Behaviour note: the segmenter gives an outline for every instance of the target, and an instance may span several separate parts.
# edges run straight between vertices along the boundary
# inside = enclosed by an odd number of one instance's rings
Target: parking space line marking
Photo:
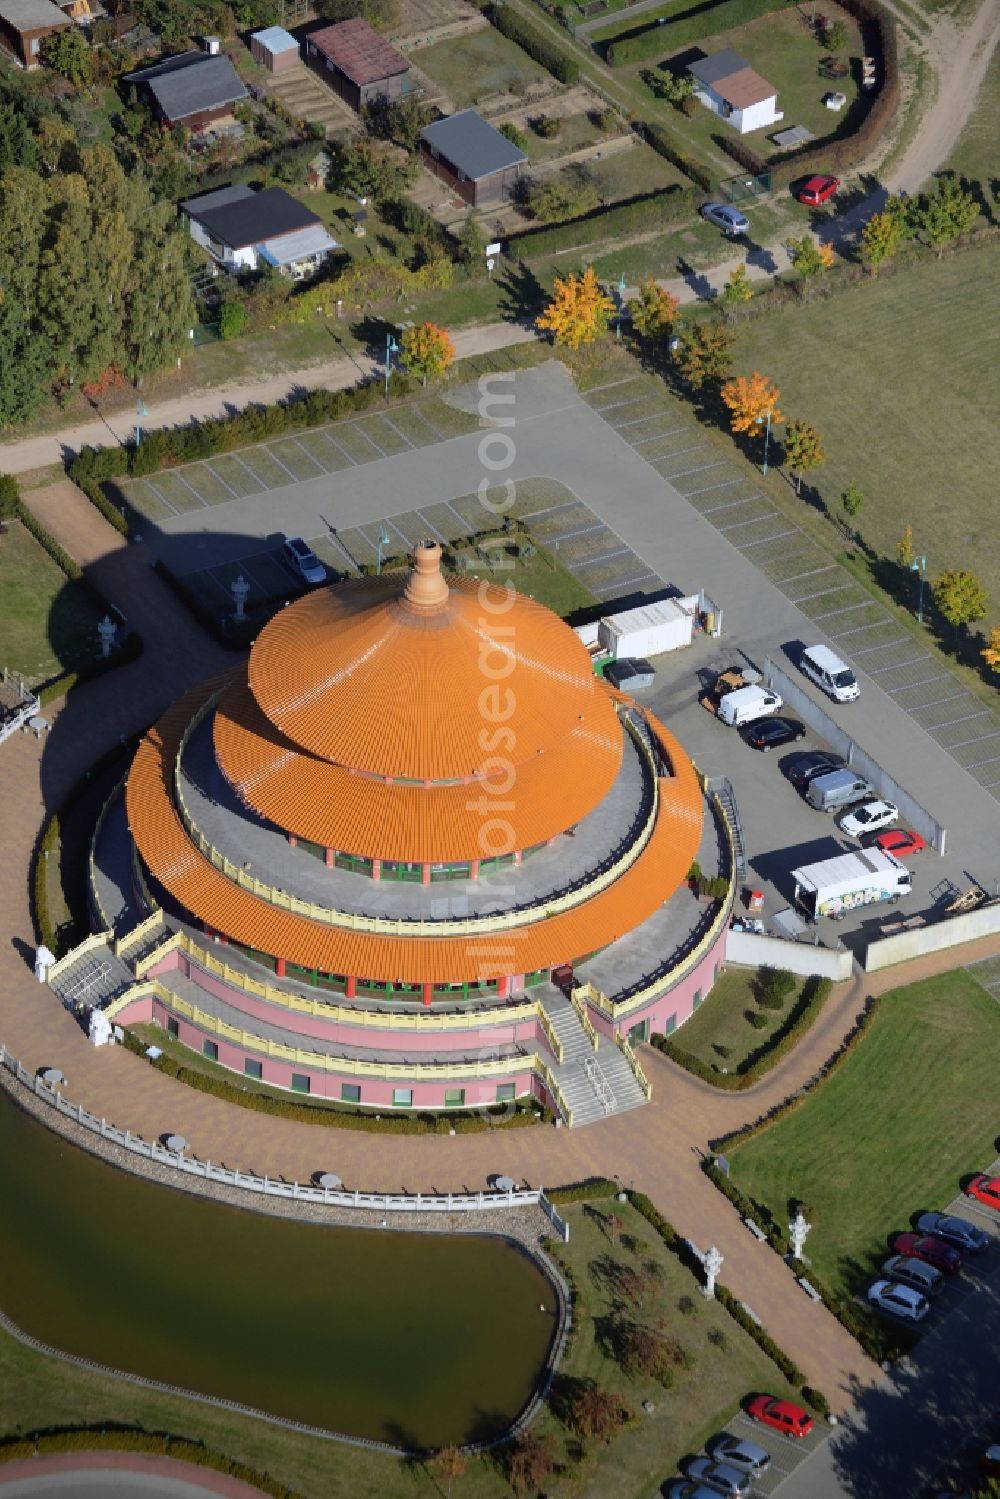
[[[250,564],[254,560],[262,555],[267,556],[269,554],[252,554],[250,559],[240,559],[239,564],[240,568],[248,574],[256,583],[261,592],[262,596],[266,599],[270,591],[261,581],[260,577],[254,572]]]
[[[752,503],[756,496],[752,496],[728,501],[711,507],[702,511],[701,514],[706,517],[725,510]],[[691,498],[690,494],[687,498]]]
[[[382,421],[386,423],[404,442],[408,450],[413,450],[416,446],[402,430],[398,428],[386,413],[380,413]]]
[[[911,690],[949,675],[947,672],[940,672],[929,677],[921,679],[918,682],[895,688],[891,688],[887,689],[890,695],[894,695]],[[921,705],[917,703],[912,711],[914,714],[919,709]]]
[[[357,461],[336,439],[328,429],[323,429],[320,434],[332,447],[346,459],[348,466],[357,466]]]
[[[383,448],[371,436],[355,423],[351,423],[352,430],[356,431],[384,458],[389,456]]]
[[[791,600],[798,608],[804,603],[839,591],[843,584],[839,583],[814,592]]]
[[[1000,755],[996,755],[973,763],[962,767],[969,772],[990,764],[994,763],[1000,759]]]
[[[643,445],[670,438],[684,432],[686,428],[677,428],[667,431],[629,439],[630,445],[637,449]],[[671,456],[668,452],[659,456],[663,458]]]
[[[450,540],[436,527],[433,524],[422,510],[417,510],[415,513],[431,533],[438,538],[442,545],[447,546]]]
[[[816,575],[833,570],[842,571],[836,564],[829,564],[819,567],[810,569],[801,573],[795,574],[788,578],[783,580],[781,586],[798,580],[804,578]]]
[[[551,533],[545,538],[547,542],[555,541],[561,544],[585,536],[605,530],[604,522],[600,522],[566,533],[555,534]]]
[[[631,549],[624,545],[609,553],[605,553],[590,559],[583,559],[574,563],[574,567],[580,569],[591,567],[605,563],[615,558],[628,555]]]
[[[966,722],[986,716],[992,716],[991,710],[981,709],[975,712],[959,716],[945,721],[934,726],[935,731],[964,722]]]
[[[176,509],[157,488],[150,478],[144,479],[148,486],[173,515],[179,515],[181,512]]]
[[[325,474],[327,471],[323,465],[308,451],[296,436],[292,436],[291,440],[320,474]]]
[[[266,446],[264,450],[272,460],[278,464],[288,475],[295,485],[301,482],[284,463],[271,446]]]
[[[947,695],[927,702],[923,702],[919,705],[921,709],[925,710],[930,708],[930,707],[953,701],[965,695],[965,688],[958,691]],[[898,689],[902,692],[910,689]]]
[[[592,410],[603,415],[606,412],[627,407],[647,398],[648,392],[643,392],[638,395],[623,401],[609,403],[603,406],[588,402]],[[615,382],[615,384],[627,384],[637,377],[631,377],[621,382]],[[597,390],[613,388],[611,385],[604,387],[598,387],[595,391],[589,392],[592,396]]]
[[[462,528],[461,535],[468,535],[472,524],[463,517],[455,508],[449,500],[443,502],[460,524]]]
[[[703,441],[699,441],[687,447],[676,450],[674,453],[662,455],[661,457],[651,461],[654,467],[660,463],[669,461],[673,458],[702,449],[705,445]]]
[[[609,422],[615,431],[620,433],[635,425],[640,424],[645,421],[652,421],[669,414],[659,409],[619,423]],[[678,428],[677,430],[683,430],[683,428]]]
[[[911,658],[901,661],[894,662],[875,668],[866,667],[865,669],[869,675],[873,676],[896,670],[901,670],[907,667],[919,664],[927,659],[926,655],[918,655],[917,657]]]
[[[742,476],[738,475],[734,478],[723,481],[719,481],[689,492],[686,497],[690,499],[699,495],[716,491],[742,482]],[[755,490],[753,495],[746,498],[751,498],[760,493]],[[702,514],[709,513],[703,510]]]
[[[413,551],[413,544],[405,534],[395,522],[390,520],[386,523],[400,537],[404,544],[407,556]]]
[[[256,493],[266,492],[269,487],[261,478],[259,474],[236,452],[229,454],[240,466],[244,471],[258,487]],[[217,475],[222,483],[226,482],[221,475]]]
[[[232,595],[230,591],[219,579],[211,568],[207,568],[202,570],[200,574],[190,576],[198,576],[203,575],[208,577],[225,596],[227,600],[232,601]]]
[[[832,611],[827,611],[811,618],[816,622],[841,615],[848,612],[853,612],[860,608],[866,607],[874,601],[866,597],[860,601],[851,605],[841,607]]]
[[[845,631],[829,632],[834,640],[846,639],[854,635],[876,628],[881,624],[881,620],[874,620],[866,623],[858,627],[853,627]],[[876,602],[874,600],[870,600],[871,604]]]
[[[721,459],[692,468],[670,476],[669,482],[673,482],[682,477],[690,476],[691,474],[709,471],[724,465],[729,461]],[[686,499],[687,496],[680,492]]]
[[[623,589],[632,587],[648,579],[653,580],[658,586],[662,581],[658,575],[650,570],[619,581],[604,586],[615,589],[616,594],[620,594]]]
[[[525,514],[521,519],[526,520],[538,519],[544,516],[568,509],[578,508],[580,504],[578,500],[567,501],[538,511]],[[457,515],[449,501],[445,501],[449,508]],[[469,524],[463,520],[463,525]]]
[[[891,648],[905,641],[908,637],[904,636],[895,637],[887,642],[881,643],[877,645],[861,648],[853,653],[856,658],[882,650]]]
[[[773,519],[783,519],[777,511],[772,508],[757,516],[741,519],[721,525],[713,522],[716,530],[723,534],[743,526],[762,524],[764,520]]]
[[[776,541],[785,537],[796,534],[795,528],[791,528],[780,532],[773,535],[764,537],[754,541],[748,542],[736,548],[739,550],[747,550],[754,547]]]
[[[177,478],[179,478],[194,496],[202,508],[209,508],[209,503],[203,499],[200,493],[188,480],[182,470],[178,469],[174,471]],[[213,474],[215,470],[210,470]]]

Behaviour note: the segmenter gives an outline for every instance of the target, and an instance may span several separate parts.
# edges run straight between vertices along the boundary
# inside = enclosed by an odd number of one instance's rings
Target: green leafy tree
[[[344,195],[381,201],[399,197],[411,183],[415,168],[413,163],[400,161],[389,146],[383,142],[362,140],[351,145],[338,147],[332,157],[329,175],[329,183],[334,192]]]
[[[600,201],[600,195],[595,183],[588,173],[580,168],[530,185],[527,195],[527,205],[531,214],[541,222],[558,222],[582,216],[597,207]]]
[[[793,268],[802,279],[802,284],[807,288],[810,282],[833,264],[834,252],[829,244],[819,243],[810,235],[805,235],[801,239],[789,241],[788,248]]]
[[[918,203],[913,216],[915,226],[940,253],[948,243],[972,228],[979,216],[979,207],[970,191],[965,189],[953,172],[938,177],[935,193],[923,195]]]
[[[433,120],[434,112],[431,105],[414,93],[395,100],[380,95],[363,109],[363,117],[367,128],[372,135],[390,141],[411,153],[416,151],[421,132]]]
[[[529,139],[526,133],[513,122],[506,122],[499,126],[499,132],[512,144],[526,155],[528,154],[529,144]]]
[[[731,271],[724,286],[720,290],[717,297],[718,304],[727,318],[732,318],[737,308],[753,299],[753,290],[745,263],[740,263]]]
[[[686,72],[676,74],[655,69],[644,69],[641,74],[642,80],[655,96],[668,102],[680,109],[686,100],[694,95],[697,85],[694,77]]]
[[[0,174],[12,166],[34,167],[37,160],[36,142],[23,109],[13,102],[0,105]]]
[[[839,54],[847,46],[848,36],[848,29],[844,20],[838,19],[824,27],[822,34],[822,42],[826,49],[834,55]]]
[[[50,34],[41,41],[39,51],[41,61],[48,67],[76,85],[85,85],[90,83],[93,73],[93,54],[81,30],[75,26],[66,30]]]
[[[985,587],[975,574],[966,569],[953,569],[942,573],[933,585],[935,602],[942,616],[957,630],[985,617],[988,607],[988,599]]]
[[[791,472],[795,476],[796,492],[800,493],[802,476],[825,462],[825,453],[821,437],[816,428],[810,423],[804,420],[792,420],[786,426],[784,440],[785,459]]]
[[[240,301],[230,298],[223,302],[220,312],[219,327],[219,335],[222,340],[228,340],[239,337],[249,328],[250,318],[247,308]]]
[[[731,373],[734,336],[731,331],[715,320],[704,319],[693,323],[680,335],[681,342],[673,357],[684,379],[696,389],[721,385]]]
[[[16,427],[31,419],[43,405],[48,393],[52,356],[48,341],[39,333],[33,331],[25,311],[14,296],[0,293],[0,428]]]
[[[841,504],[844,511],[850,521],[854,522],[860,513],[864,503],[864,496],[856,482],[851,480],[841,496]]]
[[[41,164],[50,176],[59,170],[73,171],[79,167],[76,133],[70,124],[54,114],[48,114],[40,120],[35,133],[37,152]]]
[[[897,252],[904,236],[905,220],[897,213],[889,209],[873,215],[865,224],[861,234],[861,257],[872,275],[877,275],[881,265],[893,257]]]
[[[474,211],[470,208],[467,213],[458,242],[458,258],[467,266],[481,268],[484,263],[486,240]]]
[[[669,333],[673,325],[679,304],[678,299],[651,279],[641,283],[638,298],[631,300],[628,305],[633,332],[642,338],[653,340],[661,339]]]

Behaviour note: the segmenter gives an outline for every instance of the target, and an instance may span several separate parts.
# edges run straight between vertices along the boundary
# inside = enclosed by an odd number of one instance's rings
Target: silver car
[[[920,1232],[942,1239],[965,1252],[981,1253],[990,1247],[990,1237],[984,1230],[960,1217],[933,1212],[929,1212],[921,1215],[917,1221],[917,1227]]]
[[[665,1499],[718,1499],[718,1490],[708,1487],[702,1483],[680,1478],[672,1481],[665,1490]]]
[[[868,1288],[867,1297],[869,1303],[878,1309],[905,1321],[914,1322],[922,1320],[928,1313],[929,1305],[923,1294],[907,1286],[885,1279],[878,1279]]]
[[[751,1492],[753,1478],[747,1473],[709,1456],[700,1456],[693,1459],[687,1466],[688,1476],[716,1494],[726,1495],[728,1499],[742,1499]]]
[[[901,1255],[894,1255],[883,1264],[882,1271],[884,1275],[925,1295],[937,1293],[943,1282],[942,1272],[933,1266],[918,1260]]]
[[[326,569],[313,550],[301,537],[291,537],[286,540],[283,547],[283,554],[288,565],[307,583],[318,584],[325,582],[327,577]]]
[[[714,202],[703,204],[700,210],[702,217],[731,236],[738,236],[749,232],[750,223],[747,217],[730,205]]]
[[[747,1474],[754,1480],[763,1476],[769,1469],[771,1462],[771,1456],[764,1448],[753,1442],[733,1435],[727,1432],[722,1432],[707,1445],[711,1456],[718,1461]]]

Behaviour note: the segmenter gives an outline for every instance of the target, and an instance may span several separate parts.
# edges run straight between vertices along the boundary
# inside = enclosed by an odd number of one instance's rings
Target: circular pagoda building
[[[587,649],[561,618],[530,599],[486,581],[445,579],[438,545],[424,543],[413,570],[323,588],[286,607],[261,632],[243,669],[191,691],[148,732],[98,827],[90,865],[95,925],[115,931],[115,961],[130,972],[100,1004],[119,1025],[153,1020],[185,1045],[248,1078],[367,1108],[470,1109],[534,1096],[576,1125],[643,1102],[649,1089],[627,1041],[674,1030],[709,991],[723,955],[729,902],[701,903],[686,881],[692,862],[729,877],[731,857],[726,825],[681,746],[657,719],[595,675]]]

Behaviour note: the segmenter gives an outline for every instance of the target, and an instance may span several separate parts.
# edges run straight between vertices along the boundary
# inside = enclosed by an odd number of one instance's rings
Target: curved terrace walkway
[[[335,1169],[348,1185],[377,1190],[479,1190],[490,1173],[505,1172],[520,1181],[553,1185],[595,1174],[616,1175],[646,1193],[679,1230],[703,1249],[714,1241],[726,1256],[721,1280],[750,1305],[773,1336],[841,1412],[851,1403],[852,1390],[875,1379],[878,1371],[827,1311],[796,1291],[782,1262],[747,1232],[732,1208],[699,1171],[698,1159],[708,1140],[760,1115],[804,1084],[838,1047],[869,995],[955,966],[948,952],[839,987],[803,1043],[756,1087],[739,1094],[720,1094],[648,1049],[642,1057],[655,1089],[651,1105],[580,1132],[542,1128],[444,1138],[327,1131],[242,1110],[186,1088],[120,1048],[94,1050],[74,1021],[32,977],[28,869],[41,820],[100,753],[154,717],[183,687],[220,669],[220,654],[144,566],[140,547],[127,548],[85,500],[70,489],[44,510],[46,523],[82,564],[99,557],[100,587],[126,610],[148,644],[143,660],[76,691],[49,711],[54,725],[48,743],[20,734],[3,746],[6,852],[0,874],[0,935],[8,955],[0,970],[0,1037],[28,1068],[58,1064],[68,1078],[67,1094],[91,1110],[152,1139],[169,1129],[182,1129],[196,1154],[233,1167],[305,1181],[318,1169]],[[1000,941],[989,940],[964,949],[965,960],[1000,952]]]

